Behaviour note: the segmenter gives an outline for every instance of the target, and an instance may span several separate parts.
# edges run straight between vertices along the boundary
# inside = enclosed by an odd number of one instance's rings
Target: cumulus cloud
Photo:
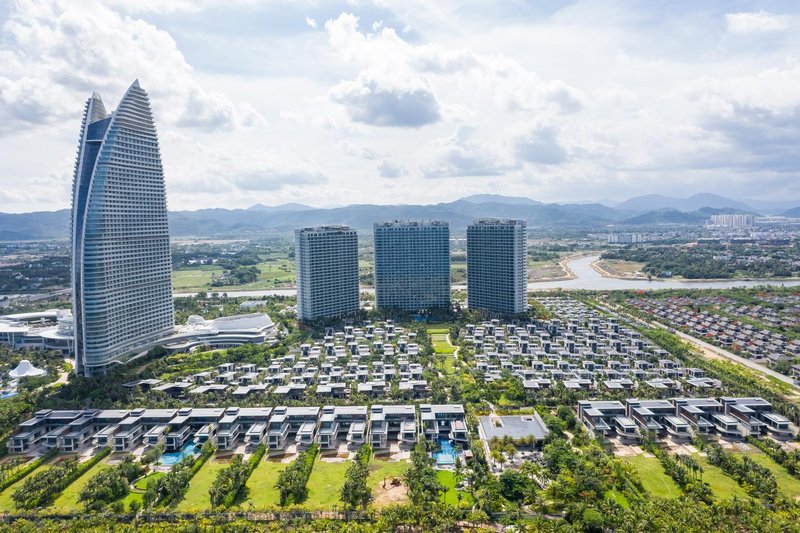
[[[393,179],[402,177],[406,175],[407,171],[405,167],[387,159],[383,159],[378,166],[379,175],[384,178]]]
[[[783,31],[789,28],[789,23],[788,16],[776,15],[763,11],[758,12],[745,12],[726,14],[725,17],[728,32],[741,35]]]
[[[560,164],[566,160],[566,150],[559,144],[556,131],[553,127],[540,124],[534,124],[513,139],[513,149],[517,158],[527,162],[549,165]]]
[[[333,100],[346,106],[353,121],[379,126],[418,127],[434,123],[446,118],[436,94],[441,86],[452,92],[452,83],[462,88],[470,87],[470,94],[483,93],[509,111],[543,111],[558,114],[574,113],[584,108],[585,98],[581,91],[561,80],[544,80],[515,60],[503,55],[480,55],[468,49],[450,48],[433,44],[411,44],[401,38],[393,28],[378,25],[371,33],[359,30],[359,18],[350,13],[343,13],[338,17],[325,23],[331,47],[343,60],[361,69],[356,79],[341,81],[330,93]]]
[[[502,155],[487,148],[481,143],[473,140],[477,131],[476,126],[460,125],[452,136],[434,142],[433,154],[428,164],[422,166],[423,175],[428,178],[461,177],[496,176],[508,171],[515,166]]]
[[[121,14],[100,3],[78,3],[61,0],[46,2],[23,0],[15,3],[3,28],[0,52],[4,67],[0,80],[0,116],[7,130],[18,124],[36,125],[59,121],[76,115],[75,111],[93,90],[101,90],[111,102],[119,97],[134,79],[139,78],[144,88],[149,90],[158,122],[208,130],[218,129],[229,130],[244,126],[264,125],[264,118],[251,106],[233,101],[225,95],[208,92],[197,82],[190,66],[170,35],[144,20]]]
[[[331,99],[345,105],[354,121],[375,126],[411,127],[416,128],[437,122],[441,119],[439,105],[433,93],[423,88],[396,88],[381,86],[377,80],[360,77],[356,80],[342,82],[331,90]]]

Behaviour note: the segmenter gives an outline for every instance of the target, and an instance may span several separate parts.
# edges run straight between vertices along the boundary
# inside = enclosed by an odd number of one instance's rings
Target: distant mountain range
[[[636,197],[612,207],[598,203],[546,204],[529,198],[487,194],[466,197],[452,202],[429,205],[386,205],[358,204],[332,208],[317,208],[295,203],[272,206],[256,204],[247,209],[202,209],[194,211],[173,211],[169,213],[171,235],[177,236],[221,237],[252,237],[275,231],[284,232],[301,226],[327,224],[347,224],[359,230],[370,230],[374,222],[397,219],[441,219],[449,221],[454,231],[462,231],[475,217],[525,218],[531,227],[573,229],[590,228],[599,229],[607,225],[699,224],[715,213],[758,213],[755,209],[742,202],[711,194],[697,194],[687,198],[652,195]],[[66,239],[70,228],[69,209],[56,211],[15,214],[0,213],[0,240],[33,240]],[[800,217],[800,206],[779,214]]]
[[[638,213],[668,209],[672,209],[686,212],[695,211],[705,207],[720,209],[729,208],[750,212],[757,211],[745,203],[709,193],[699,193],[686,198],[673,197],[654,194],[636,197],[630,199],[615,206],[618,209],[632,211]]]

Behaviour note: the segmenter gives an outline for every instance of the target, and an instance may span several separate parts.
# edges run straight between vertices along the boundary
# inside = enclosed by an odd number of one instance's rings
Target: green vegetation
[[[411,454],[412,463],[405,475],[405,482],[408,488],[409,497],[413,504],[420,506],[430,502],[434,502],[438,500],[439,494],[442,490],[442,486],[439,480],[437,471],[433,467],[435,462],[428,452],[427,443],[423,437],[415,446]]]
[[[631,464],[637,469],[643,487],[651,496],[666,498],[678,498],[681,494],[680,489],[673,479],[666,475],[659,461],[656,457],[652,457],[643,455],[635,455],[637,456],[625,457],[624,460]]]
[[[344,482],[341,488],[341,500],[345,505],[349,509],[365,508],[372,501],[373,497],[372,491],[368,485],[369,465],[372,453],[371,445],[367,444],[360,448],[351,464],[347,469]]]
[[[92,477],[85,475],[81,479],[86,478],[86,484],[82,487],[76,487],[77,483],[73,484],[70,488],[79,493],[78,501],[83,502],[87,510],[98,510],[112,502],[127,496],[131,482],[142,475],[144,471],[144,467],[137,463],[131,455],[126,455],[121,463],[112,467],[101,469]],[[56,501],[57,508],[60,501]]]
[[[742,498],[747,496],[746,492],[733,479],[726,475],[717,467],[710,464],[704,456],[698,454],[693,456],[695,460],[703,469],[702,477],[703,481],[707,482],[715,496],[719,498],[731,498],[735,496]]]
[[[279,492],[280,496],[279,501],[280,505],[284,506],[291,503],[298,504],[303,502],[306,498],[308,494],[307,485],[316,459],[319,453],[319,444],[312,444],[309,449],[298,454],[297,458],[286,468],[281,471],[276,482],[275,487]]]
[[[83,463],[80,463],[77,457],[67,459],[56,465],[46,470],[42,470],[25,480],[22,486],[16,489],[12,495],[12,499],[16,508],[28,510],[49,505],[67,487],[111,453],[111,448],[105,448]]]
[[[266,446],[261,443],[246,464],[241,455],[235,455],[228,466],[218,472],[214,481],[208,491],[212,508],[221,507],[229,507],[235,503],[243,493],[249,476],[264,456],[266,452]]]
[[[772,503],[781,498],[777,482],[771,470],[759,462],[753,460],[752,455],[744,455],[740,458],[723,450],[721,446],[714,442],[705,442],[698,440],[698,444],[707,454],[707,459],[710,464],[717,466],[727,475],[737,481],[751,497],[761,499],[768,503]]]
[[[12,461],[3,466],[2,473],[2,477],[0,481],[0,491],[4,491],[24,478],[42,465],[47,463],[59,454],[58,448],[52,448],[44,454],[36,459],[26,464],[16,461]]]
[[[184,494],[175,507],[176,512],[196,512],[209,509],[210,505],[209,498],[209,490],[214,482],[219,472],[226,468],[226,463],[218,462],[214,460],[210,460],[205,462],[195,475],[190,480]],[[166,477],[158,481],[163,481]]]
[[[173,505],[181,500],[188,491],[205,483],[205,477],[193,484],[194,479],[199,472],[204,471],[208,473],[210,469],[201,468],[216,451],[211,441],[207,441],[203,446],[199,457],[188,456],[183,458],[180,462],[174,465],[165,475],[155,479],[154,482],[148,482],[143,498],[143,503],[147,507],[157,502],[162,506]],[[211,483],[209,479],[208,485],[205,486],[206,492]]]
[[[271,509],[279,506],[280,502],[280,496],[278,491],[275,486],[281,471],[289,465],[268,460],[262,460],[251,474],[249,478],[246,486],[248,490],[248,502],[253,504],[253,508],[258,509]]]
[[[312,509],[329,509],[342,505],[341,496],[343,486],[346,480],[346,473],[352,462],[328,462],[317,458],[313,466],[307,485],[307,495],[302,506]]]
[[[771,476],[775,481],[780,492],[787,497],[792,499],[796,499],[800,497],[800,479],[794,477],[785,469],[765,454],[757,451],[749,451],[751,452],[734,453],[731,455],[741,457],[743,461],[746,457],[759,467],[767,469]]]
[[[739,245],[726,245],[700,246],[689,249],[666,245],[633,246],[607,251],[602,254],[603,259],[619,260],[646,264],[642,271],[653,276],[663,275],[667,272],[674,276],[680,276],[690,279],[722,279],[746,277],[768,278],[775,277],[789,277],[799,274],[793,262],[798,260],[797,251],[794,247],[771,248],[756,248]]]

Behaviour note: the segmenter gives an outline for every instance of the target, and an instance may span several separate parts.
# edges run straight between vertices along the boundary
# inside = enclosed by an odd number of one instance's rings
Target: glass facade
[[[467,303],[469,309],[479,309],[496,313],[509,314],[524,313],[527,308],[527,245],[526,222],[522,220],[479,219],[467,227]]]
[[[297,280],[298,317],[305,322],[322,318],[346,316],[355,313],[359,307],[359,277],[357,232],[346,226],[324,226],[304,228],[295,230],[295,253]]]
[[[72,212],[72,284],[76,342],[77,372],[88,375],[103,373],[111,364],[121,363],[158,340],[172,333],[174,326],[169,240],[165,186],[158,140],[148,96],[136,80],[127,91],[114,114],[108,114],[99,95],[94,93],[86,103],[74,174]]]
[[[449,223],[442,221],[395,221],[374,224],[375,291],[377,307],[417,311],[433,309],[448,309],[450,305],[450,293],[451,277],[450,266]]]

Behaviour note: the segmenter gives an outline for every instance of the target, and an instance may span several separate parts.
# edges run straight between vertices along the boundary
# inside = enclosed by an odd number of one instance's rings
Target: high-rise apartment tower
[[[508,314],[524,313],[527,308],[527,247],[526,224],[525,220],[506,220],[487,218],[475,220],[467,229],[467,301],[469,309],[482,309],[493,313]]]
[[[108,114],[100,96],[95,92],[86,103],[74,173],[71,223],[73,312],[75,329],[76,371],[86,375],[104,373],[112,364],[125,362],[132,356],[173,332],[174,321],[168,224],[164,177],[157,135],[147,94],[136,80],[129,88],[113,113]]]
[[[375,291],[377,307],[417,311],[436,309],[448,309],[450,305],[450,287],[451,283],[450,262],[449,223],[442,221],[393,221],[374,224]]]
[[[323,318],[347,316],[356,312],[359,307],[359,276],[357,231],[345,226],[331,226],[309,227],[295,230],[295,252],[297,284],[298,317],[305,322]]]

